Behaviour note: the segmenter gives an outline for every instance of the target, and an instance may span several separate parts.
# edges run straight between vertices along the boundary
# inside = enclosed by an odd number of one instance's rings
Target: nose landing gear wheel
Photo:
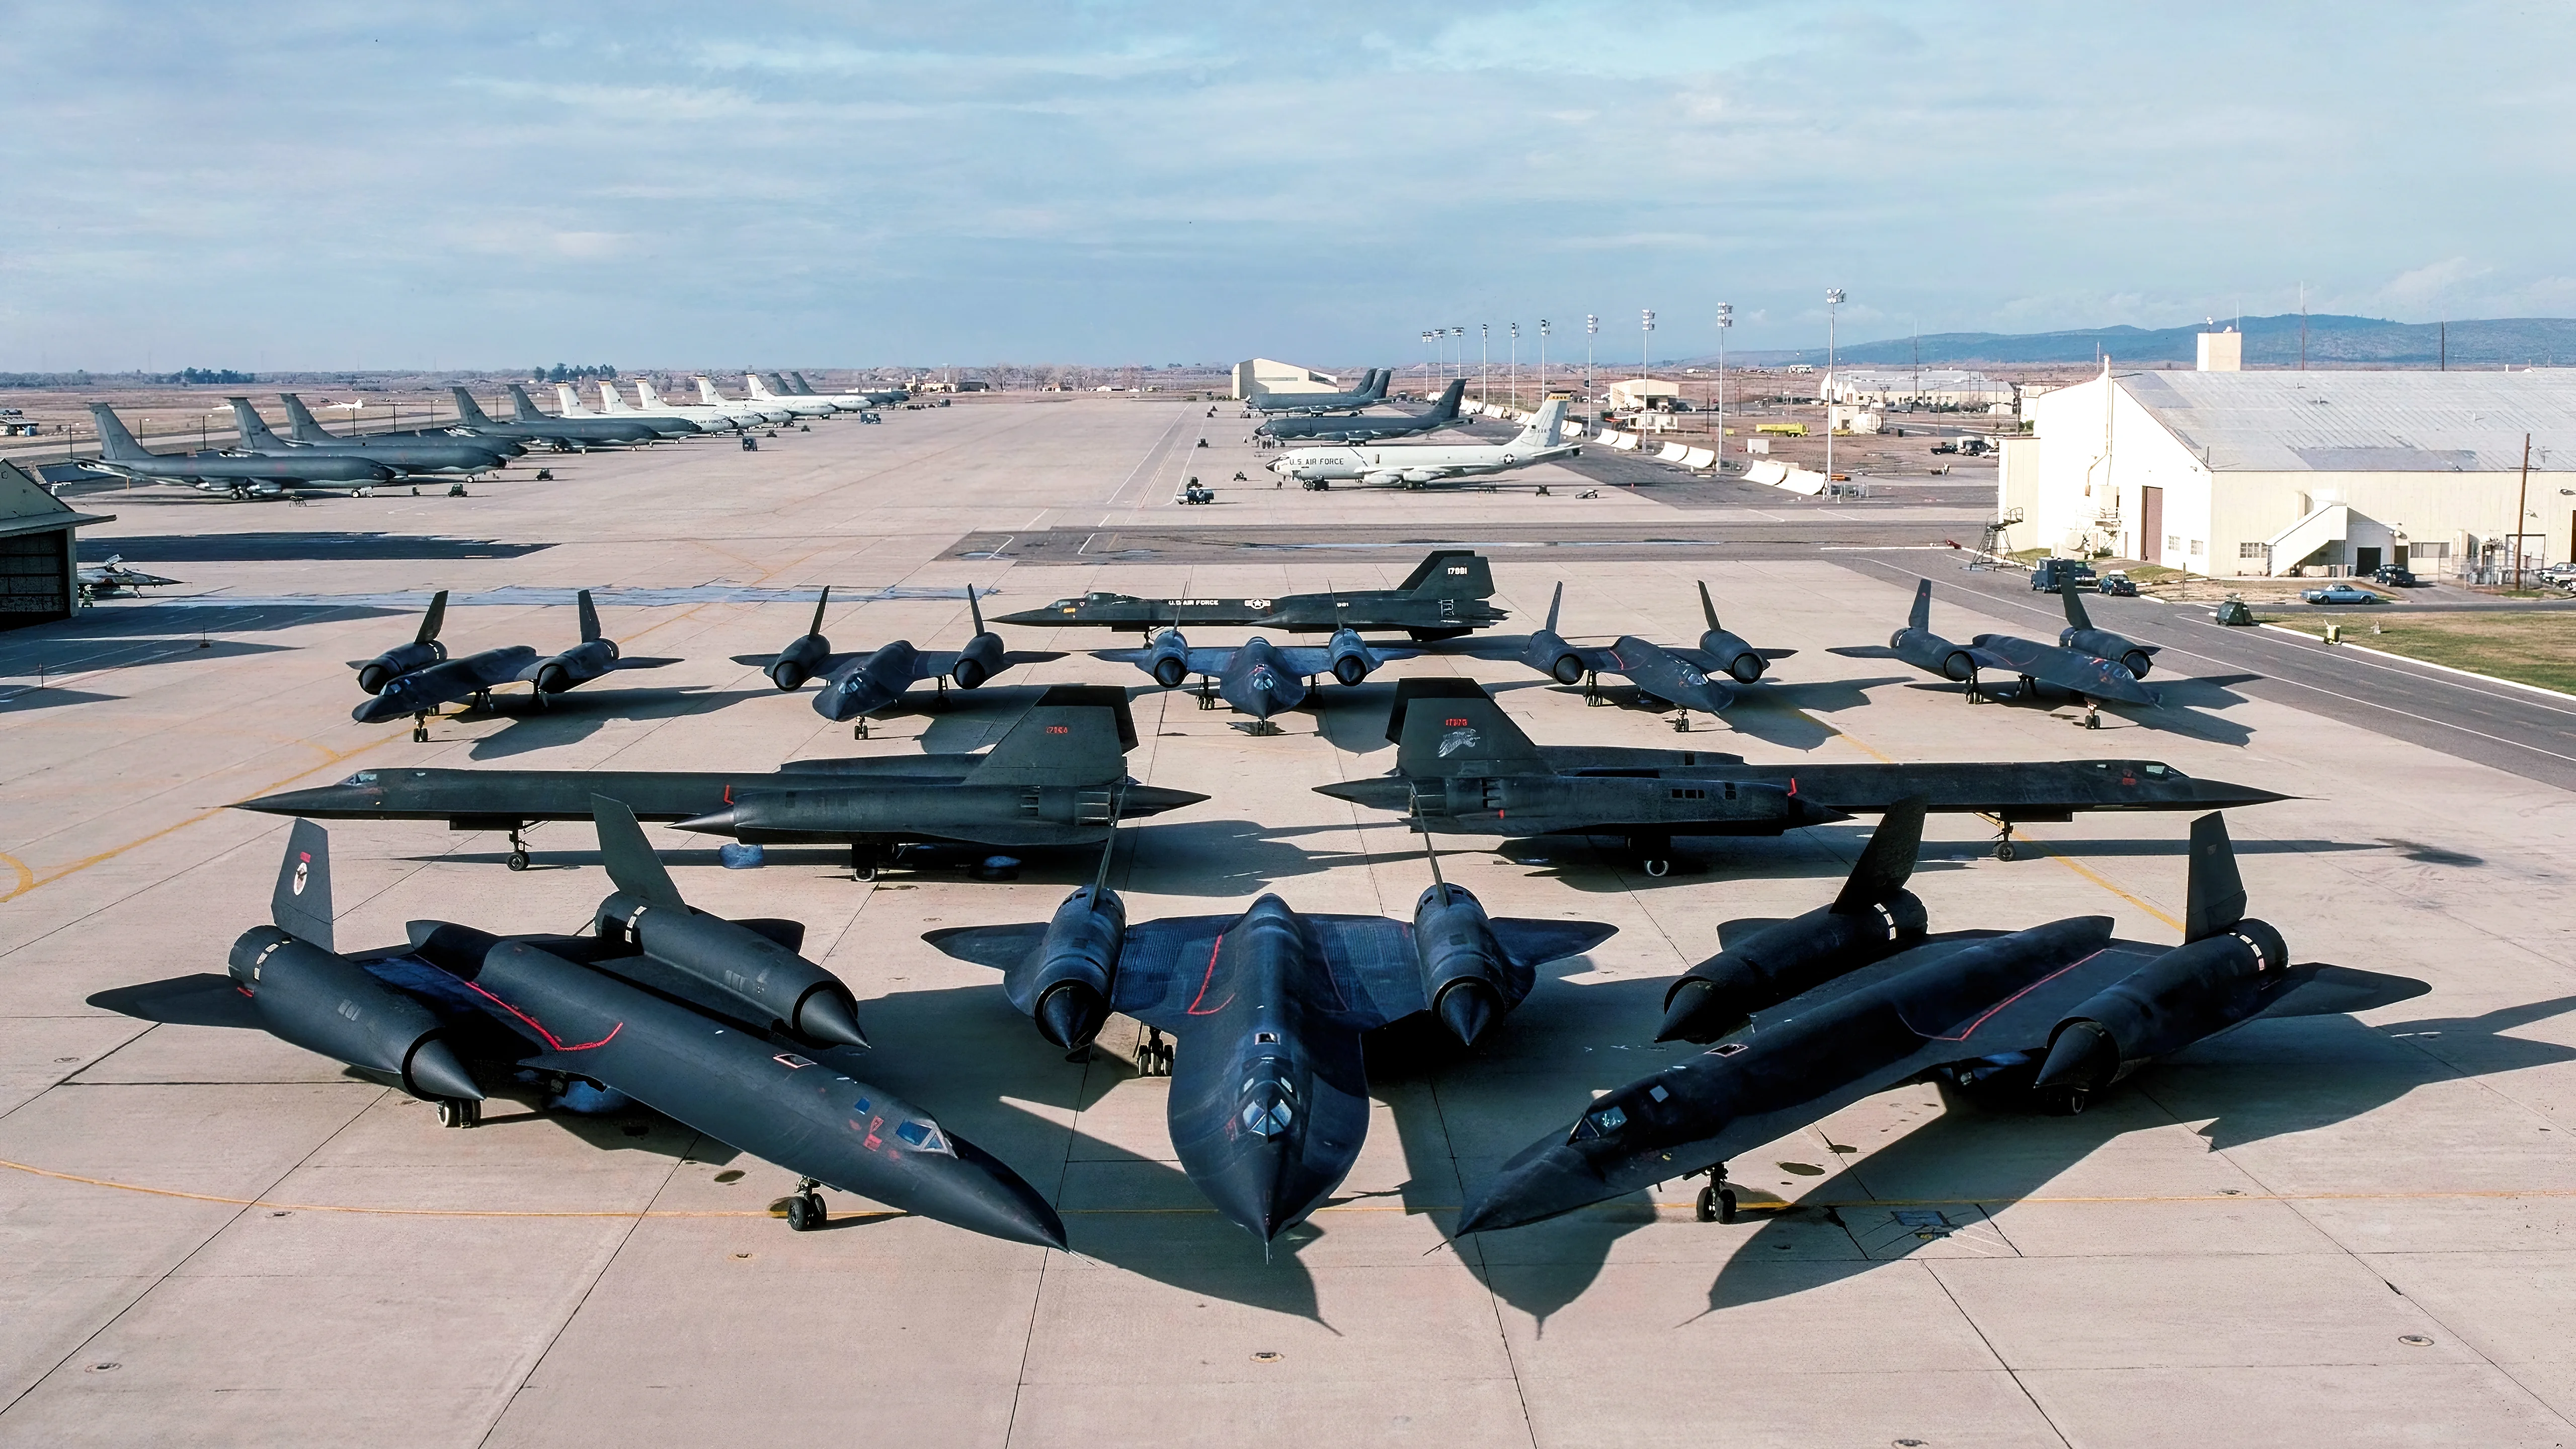
[[[525,850],[513,850],[506,859],[507,868],[514,872],[522,872],[529,868],[530,856]]]
[[[1737,1220],[1737,1197],[1725,1181],[1723,1164],[1711,1170],[1711,1184],[1700,1190],[1695,1201],[1695,1216],[1698,1221],[1731,1224]]]
[[[1645,873],[1651,878],[1662,878],[1670,875],[1671,861],[1663,858],[1647,858],[1640,863]]]
[[[828,1213],[824,1202],[817,1193],[807,1189],[787,1198],[786,1216],[788,1224],[792,1231],[807,1232],[822,1227],[828,1222]]]

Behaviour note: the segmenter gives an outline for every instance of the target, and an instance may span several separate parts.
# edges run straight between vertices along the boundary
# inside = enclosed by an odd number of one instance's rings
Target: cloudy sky
[[[1824,288],[1844,286],[1843,336],[2180,322],[2309,307],[2402,319],[2576,314],[2568,139],[2576,13],[2563,5],[1553,4],[1516,8],[1387,4],[653,4],[180,6],[101,3],[7,7],[5,230],[0,246],[0,370],[456,366],[1216,362],[1258,352],[1328,365],[1423,359],[1423,329],[1476,324],[1555,322],[1552,359],[1579,352],[1584,314],[1600,316],[1602,356],[1636,356],[1639,308],[1659,311],[1656,358],[1712,350],[1714,304],[1735,303],[1734,347],[1805,347],[1822,338]]]

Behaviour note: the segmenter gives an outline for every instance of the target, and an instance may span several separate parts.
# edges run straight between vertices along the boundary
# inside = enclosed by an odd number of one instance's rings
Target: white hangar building
[[[2070,554],[2088,549],[2213,576],[2361,573],[2392,563],[2431,576],[2510,568],[2516,540],[2527,567],[2576,556],[2576,371],[2469,372],[2110,371],[2024,401],[2032,436],[2006,441],[1999,473],[1999,506],[2023,511],[2011,541]],[[2204,366],[2232,364],[2234,349],[2203,346]],[[2528,483],[2522,477],[2526,433],[2531,441]],[[2235,344],[2232,333],[2203,340]]]

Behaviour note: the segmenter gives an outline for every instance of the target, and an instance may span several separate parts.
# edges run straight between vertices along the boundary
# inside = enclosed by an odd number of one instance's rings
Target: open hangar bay
[[[2072,710],[1977,708],[1899,665],[1826,652],[1883,641],[1928,573],[1944,631],[2041,630],[2018,609],[1949,586],[1978,510],[1893,490],[1863,505],[1601,489],[1305,492],[1273,488],[1233,420],[1175,400],[977,401],[787,437],[759,453],[694,445],[557,463],[555,481],[285,507],[121,491],[93,539],[147,562],[162,539],[191,589],[0,638],[0,965],[9,986],[0,1051],[0,1443],[635,1444],[830,1438],[921,1444],[1600,1444],[2564,1443],[2575,1437],[2575,978],[2562,902],[2576,821],[2562,788],[2226,662],[2224,636],[2160,669],[2169,705],[2071,729]],[[1063,1210],[1072,1252],[1014,1246],[845,1201],[830,1231],[791,1235],[767,1211],[787,1175],[645,1113],[571,1118],[497,1100],[479,1131],[439,1132],[427,1107],[259,1034],[143,1024],[84,1004],[105,987],[219,964],[273,882],[285,822],[222,808],[247,796],[410,763],[662,768],[988,744],[1046,682],[1142,682],[1081,652],[1124,640],[1017,629],[1012,644],[1069,653],[853,739],[729,656],[777,649],[831,583],[835,642],[955,647],[971,583],[1015,609],[1095,588],[1161,596],[1387,586],[1444,540],[1484,544],[1518,629],[1566,582],[1568,634],[1695,635],[1702,578],[1737,631],[1798,653],[1697,743],[1767,761],[2142,758],[2299,797],[2231,816],[2253,905],[2307,959],[2421,975],[2432,994],[2367,1016],[2252,1024],[2138,1076],[2080,1117],[1993,1113],[1920,1087],[1876,1096],[1737,1162],[1746,1220],[1694,1222],[1685,1183],[1512,1233],[1448,1238],[1466,1187],[1597,1092],[1644,1074],[1661,990],[1734,917],[1795,915],[1830,896],[1870,822],[1685,847],[1682,870],[1649,880],[1605,845],[1452,851],[1444,866],[1497,912],[1617,923],[1472,1053],[1373,1061],[1374,1121],[1358,1170],[1270,1262],[1181,1178],[1162,1124],[1166,1079],[1137,1076],[1110,1033],[1078,1064],[1036,1037],[986,972],[920,942],[941,925],[1042,918],[1094,859],[1037,854],[1008,882],[939,866],[857,884],[833,851],[778,849],[761,871],[721,872],[704,838],[653,830],[693,901],[718,912],[792,917],[861,1001],[878,1076],[1020,1169]],[[1429,875],[1404,829],[1307,788],[1385,771],[1391,678],[1471,673],[1540,741],[1672,745],[1666,720],[1475,658],[1412,659],[1257,738],[1179,692],[1140,691],[1135,777],[1213,798],[1123,834],[1114,874],[1138,915],[1228,909],[1267,889],[1307,911],[1402,912]],[[2022,859],[1998,863],[1979,821],[1936,816],[1914,882],[1938,929],[2110,914],[2124,937],[2175,939],[2185,865],[2183,817],[2101,815],[2029,830]],[[646,678],[408,730],[351,724],[347,662],[399,642],[432,589],[454,589],[458,644],[570,640],[569,609],[471,595],[590,586],[623,647],[687,661]],[[506,873],[500,837],[388,822],[334,828],[342,941],[395,941],[410,918],[461,915],[500,930],[575,928],[605,889],[586,825],[536,831],[536,869]],[[1092,542],[1189,529],[1185,555]],[[1219,484],[1215,507],[1171,504],[1187,475]]]

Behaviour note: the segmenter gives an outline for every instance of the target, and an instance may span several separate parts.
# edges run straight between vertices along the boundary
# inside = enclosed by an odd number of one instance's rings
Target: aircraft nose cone
[[[372,724],[397,719],[414,711],[405,699],[391,693],[378,695],[358,705],[352,712],[352,721]]]
[[[1840,822],[1851,818],[1849,814],[1793,795],[1787,801],[1787,818],[1793,828]]]
[[[916,1159],[939,1166],[906,1210],[995,1238],[1062,1250],[1068,1245],[1064,1225],[1058,1213],[1009,1167],[972,1144],[950,1136],[956,1159]]]
[[[233,808],[287,816],[321,815],[348,804],[341,787],[332,786],[282,792],[238,802]]]
[[[732,837],[737,833],[736,810],[728,809],[677,822],[671,827],[682,831]]]
[[[1713,1040],[1718,1033],[1709,1029],[1722,1024],[1715,1020],[1720,1008],[1714,983],[1704,980],[1684,980],[1674,991],[1654,1041],[1659,1043],[1683,1040],[1702,1042]]]
[[[433,1038],[417,1045],[405,1067],[406,1078],[416,1092],[428,1097],[475,1101],[482,1101],[485,1095],[445,1041]]]
[[[2262,804],[2293,798],[2279,793],[2233,784],[2228,782],[2194,778],[2191,783],[2194,802],[2221,808]]]
[[[1306,1170],[1293,1138],[1276,1138],[1238,1149],[1229,1162],[1198,1184],[1221,1216],[1248,1230],[1266,1244],[1307,1215],[1338,1179],[1326,1179]]]
[[[1437,1014],[1442,1022],[1463,1045],[1472,1045],[1500,1014],[1500,1004],[1491,987],[1482,981],[1464,980],[1451,986],[1440,994],[1436,1004]]]
[[[1055,1045],[1071,1050],[1088,1045],[1098,1032],[1109,1014],[1109,1004],[1097,992],[1081,982],[1068,982],[1046,993],[1038,1003],[1037,1023],[1042,1034]]]
[[[1547,1143],[1521,1154],[1506,1165],[1465,1208],[1456,1229],[1457,1234],[1496,1231],[1521,1226],[1577,1209],[1613,1194],[1577,1153],[1559,1143]]]
[[[1358,780],[1336,782],[1312,787],[1315,792],[1366,807],[1396,811],[1408,811],[1411,807],[1411,787],[1404,779],[1397,777],[1375,777]]]
[[[799,1031],[812,1038],[847,1046],[866,1048],[869,1044],[857,1021],[849,1000],[828,988],[808,994],[796,1009],[796,1024]]]

